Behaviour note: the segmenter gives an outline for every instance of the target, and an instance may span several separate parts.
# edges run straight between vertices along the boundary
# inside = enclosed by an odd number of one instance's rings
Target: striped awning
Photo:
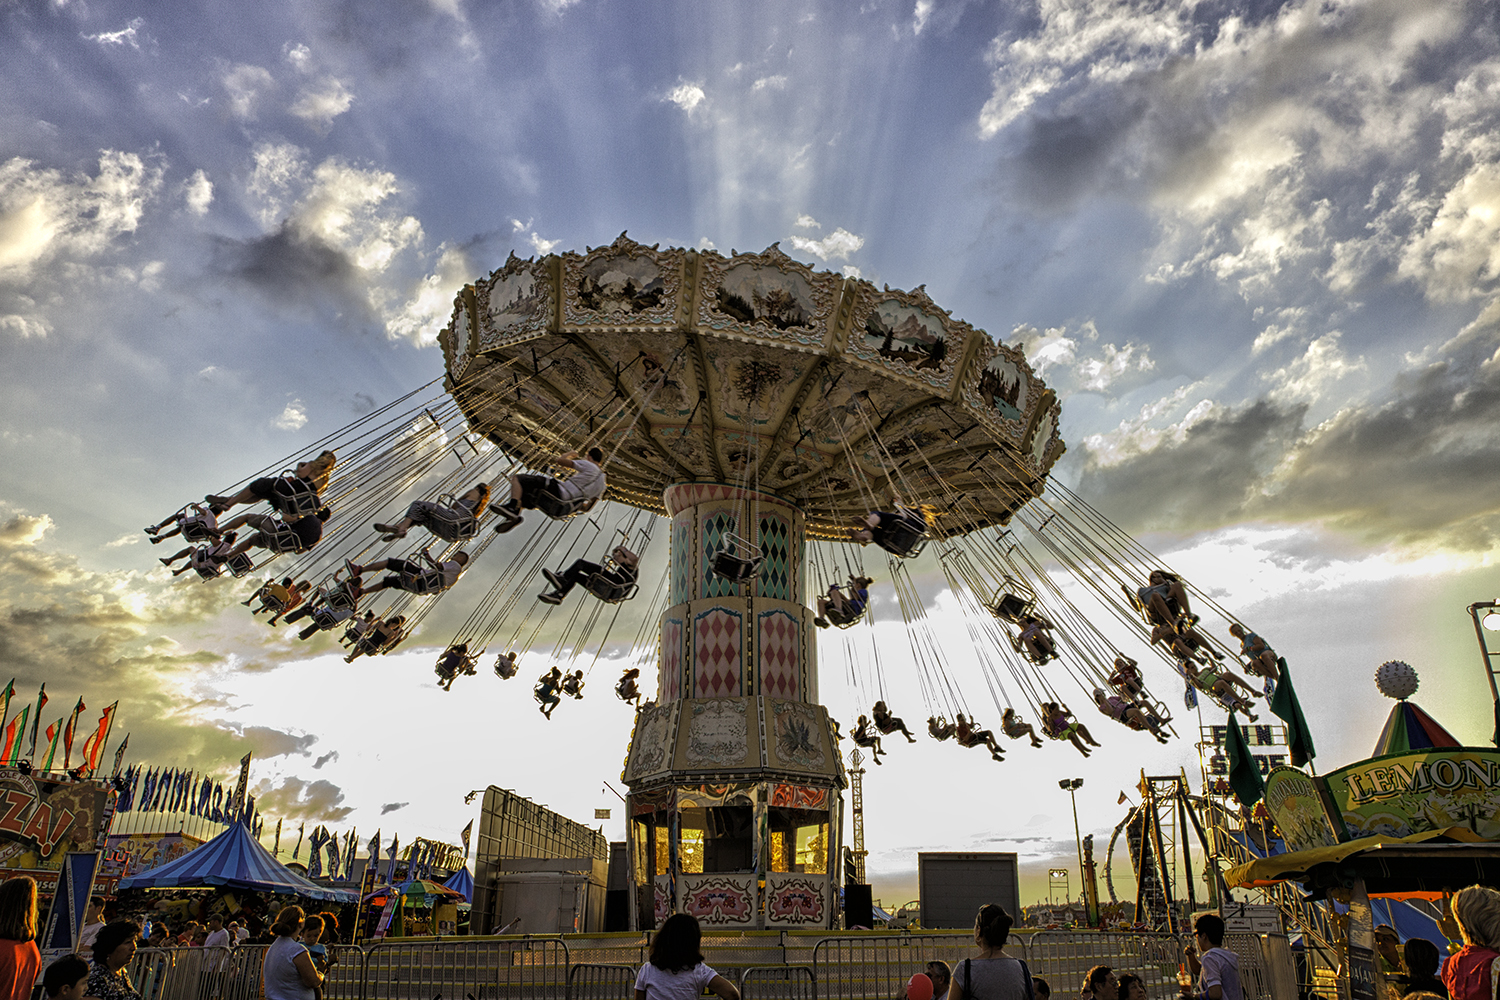
[[[124,889],[210,888],[223,887],[305,897],[320,901],[341,903],[358,902],[357,893],[320,886],[279,863],[241,824],[235,823],[217,837],[168,864],[120,880],[118,887]]]

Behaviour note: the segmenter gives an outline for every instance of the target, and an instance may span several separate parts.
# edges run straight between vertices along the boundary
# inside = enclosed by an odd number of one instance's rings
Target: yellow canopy
[[[1225,874],[1225,881],[1231,887],[1249,888],[1266,886],[1302,875],[1319,864],[1341,861],[1357,853],[1386,844],[1413,844],[1444,837],[1457,841],[1482,842],[1481,838],[1465,827],[1450,827],[1442,829],[1427,831],[1400,838],[1384,836],[1370,836],[1331,846],[1274,855],[1234,867]]]

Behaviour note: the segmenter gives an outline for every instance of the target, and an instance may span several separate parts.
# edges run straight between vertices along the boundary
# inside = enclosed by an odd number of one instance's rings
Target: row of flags
[[[1290,760],[1293,766],[1302,767],[1315,757],[1315,748],[1310,730],[1297,698],[1284,658],[1277,661],[1281,676],[1270,702],[1270,711],[1286,723]],[[1265,784],[1257,764],[1243,736],[1235,713],[1230,711],[1225,745],[1229,783],[1239,801],[1246,807],[1252,807],[1264,796]]]
[[[60,717],[45,729],[46,744],[42,756],[38,758],[43,713],[49,700],[43,683],[40,689],[34,710],[28,700],[13,719],[9,714],[15,691],[13,678],[0,693],[0,766],[13,765],[29,759],[34,769],[42,771],[69,770],[73,768],[72,756],[80,718],[87,709],[83,699],[79,698],[71,714]],[[81,749],[78,766],[86,777],[97,771],[112,727],[113,717],[118,705],[118,700],[104,709],[95,729],[86,739]],[[128,742],[128,735],[116,751],[115,770],[117,774]],[[59,747],[62,751],[61,767],[56,766]],[[29,747],[22,749],[28,737],[29,720]]]
[[[166,767],[157,769],[134,764],[126,770],[121,780],[122,787],[115,805],[115,812],[155,812],[184,813],[218,823],[241,823],[257,838],[263,833],[264,821],[257,809],[254,796],[248,795],[249,767],[253,754],[247,753],[241,760],[238,781],[232,786],[190,769]]]

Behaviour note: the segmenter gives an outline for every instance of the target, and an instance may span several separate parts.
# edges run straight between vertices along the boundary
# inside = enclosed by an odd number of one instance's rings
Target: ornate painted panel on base
[[[826,926],[829,909],[829,879],[823,875],[773,872],[767,874],[766,926]]]
[[[715,927],[754,926],[757,920],[758,902],[756,897],[757,881],[755,874],[681,875],[681,911],[696,917],[702,925]]]
[[[656,875],[653,880],[654,903],[653,908],[656,926],[660,926],[664,920],[676,910],[673,896],[671,875]]]

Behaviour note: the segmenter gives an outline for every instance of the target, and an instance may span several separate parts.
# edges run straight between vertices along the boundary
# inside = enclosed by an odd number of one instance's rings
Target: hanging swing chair
[[[761,549],[748,540],[733,532],[725,532],[711,564],[715,574],[737,585],[750,581],[758,575],[764,556]]]

